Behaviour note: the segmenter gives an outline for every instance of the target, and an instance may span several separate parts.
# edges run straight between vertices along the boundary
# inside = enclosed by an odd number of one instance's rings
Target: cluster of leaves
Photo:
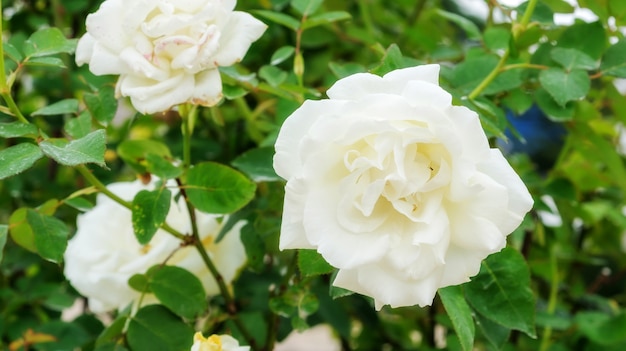
[[[599,21],[562,26],[554,24],[554,13],[572,13],[575,9],[563,0],[532,1],[511,9],[489,0],[490,12],[500,12],[506,21],[470,19],[451,1],[408,1],[240,0],[237,9],[248,11],[270,25],[265,35],[252,47],[242,65],[221,69],[226,99],[219,107],[188,109],[182,118],[175,111],[154,116],[132,115],[126,121],[117,120],[125,107],[114,96],[115,77],[96,77],[73,64],[71,55],[83,28],[84,17],[97,8],[99,1],[59,0],[49,2],[2,1],[5,16],[3,24],[4,78],[0,90],[5,106],[0,107],[0,344],[12,350],[150,350],[189,350],[195,327],[206,333],[230,333],[255,350],[269,349],[294,329],[302,330],[319,323],[331,324],[345,349],[416,349],[620,350],[626,347],[625,289],[626,256],[621,246],[626,220],[620,209],[625,205],[626,169],[617,144],[621,122],[626,124],[626,101],[613,84],[615,78],[626,78],[626,41],[616,28],[626,25],[626,4],[621,0],[579,0],[579,5],[593,12]],[[485,131],[494,139],[533,137],[511,127],[506,112],[522,115],[532,106],[538,106],[546,118],[566,130],[563,144],[547,168],[539,170],[534,159],[523,153],[507,155],[535,196],[537,210],[559,213],[561,224],[546,226],[536,210],[510,238],[510,247],[486,259],[479,274],[467,284],[441,289],[432,307],[389,309],[375,312],[369,299],[330,286],[335,271],[314,251],[280,252],[277,247],[283,184],[272,169],[273,144],[283,120],[307,98],[316,99],[337,79],[358,72],[385,73],[393,69],[431,62],[442,63],[442,84],[458,101],[479,112]],[[204,212],[232,214],[218,240],[237,219],[248,220],[240,235],[249,260],[230,292],[207,299],[198,278],[181,268],[160,265],[130,279],[131,288],[154,295],[162,304],[112,313],[112,323],[104,323],[86,310],[77,317],[63,318],[61,313],[81,297],[62,276],[62,259],[77,214],[92,208],[97,184],[151,175],[163,180],[157,190],[140,192],[127,206],[131,212],[137,240],[145,245],[165,222],[171,199],[182,191],[165,186],[167,179],[177,179],[190,205]],[[548,207],[544,195],[550,195],[557,207]],[[190,233],[175,233],[187,240]]]

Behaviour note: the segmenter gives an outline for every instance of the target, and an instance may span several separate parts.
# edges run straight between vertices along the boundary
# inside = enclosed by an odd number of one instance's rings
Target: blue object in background
[[[567,131],[563,125],[549,120],[537,105],[534,105],[521,115],[517,115],[508,110],[506,116],[509,122],[523,139],[521,140],[508,129],[505,134],[509,141],[498,140],[498,146],[502,149],[505,154],[523,153],[527,154],[540,170],[544,171],[550,169],[554,164],[559,154],[564,142]]]

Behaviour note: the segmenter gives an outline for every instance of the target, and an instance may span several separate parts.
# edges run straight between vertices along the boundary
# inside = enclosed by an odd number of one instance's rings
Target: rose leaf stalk
[[[129,202],[124,200],[112,192],[102,183],[95,177],[87,167],[83,165],[78,165],[80,166],[75,167],[83,176],[87,180],[102,193],[111,199],[129,210],[132,210],[132,204]],[[161,228],[170,234],[179,239],[185,241],[187,238],[187,236],[181,233],[167,224],[168,223],[162,223]]]
[[[500,72],[504,70],[505,64],[510,54],[510,48],[507,47],[496,66],[485,78],[467,97],[469,100],[473,100],[481,94],[493,80],[497,77]],[[512,33],[514,41],[520,35],[521,31],[525,30],[528,24],[536,6],[538,0],[529,0],[528,5],[521,20],[518,24],[514,23],[512,25]]]

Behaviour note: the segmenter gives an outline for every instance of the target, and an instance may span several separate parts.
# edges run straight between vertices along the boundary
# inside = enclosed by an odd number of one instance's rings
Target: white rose
[[[87,32],[79,41],[76,51],[76,62],[80,65],[88,63],[92,72],[97,75],[114,74],[120,76],[117,86],[118,95],[129,96],[134,107],[143,114],[165,111],[175,105],[187,102],[204,105],[215,105],[222,97],[222,86],[218,66],[229,66],[241,60],[253,41],[258,40],[267,26],[247,13],[232,10],[236,4],[236,0],[105,0],[96,13],[88,15],[86,22]]]
[[[163,230],[157,231],[150,243],[144,246],[138,243],[133,230],[130,211],[104,195],[98,194],[96,207],[77,217],[77,232],[70,240],[64,257],[65,261],[64,275],[81,294],[89,299],[89,308],[95,312],[103,312],[123,308],[139,297],[140,293],[129,287],[128,280],[132,275],[145,272],[154,265],[162,263],[180,246],[181,241]],[[239,236],[241,227],[246,223],[238,222],[217,245],[213,241],[222,227],[215,215],[197,212],[198,230],[207,252],[228,284],[232,281],[246,260],[245,251]],[[195,247],[189,246],[180,249],[167,261],[167,265],[175,265],[187,269],[201,280],[208,295],[219,295],[218,286]],[[166,220],[169,225],[182,233],[191,233],[189,214],[182,198],[177,203],[173,200]],[[153,188],[142,184],[140,181],[112,183],[107,188],[125,200],[131,201],[140,190]]]
[[[478,273],[482,259],[506,246],[506,236],[520,224],[533,202],[525,186],[498,150],[490,148],[477,114],[464,107],[451,105],[452,97],[438,85],[439,65],[425,65],[390,72],[383,77],[365,73],[352,75],[337,82],[327,93],[330,99],[318,101],[307,101],[285,121],[277,139],[274,166],[277,173],[287,181],[280,242],[280,249],[315,249],[339,271],[333,284],[374,298],[377,310],[387,304],[393,306],[430,305],[438,288],[462,283]]]
[[[227,335],[220,335],[214,334],[207,338],[203,337],[203,335],[198,331],[194,336],[194,342],[190,350],[191,351],[249,351],[251,347],[247,346],[239,346],[239,342],[231,336]]]

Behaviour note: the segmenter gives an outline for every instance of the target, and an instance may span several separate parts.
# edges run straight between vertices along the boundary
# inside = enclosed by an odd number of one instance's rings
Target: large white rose
[[[490,148],[476,113],[464,107],[453,106],[451,95],[438,86],[439,65],[425,65],[390,72],[383,77],[365,73],[352,75],[337,82],[327,93],[330,99],[318,101],[307,101],[285,121],[277,139],[274,166],[277,173],[287,181],[280,242],[280,249],[315,249],[339,271],[333,284],[374,298],[377,310],[387,304],[393,306],[430,305],[438,288],[462,283],[478,273],[482,259],[506,246],[506,236],[518,226],[534,203],[526,187],[498,150]]]
[[[247,346],[239,346],[239,343],[236,339],[229,335],[220,335],[214,334],[207,338],[206,338],[198,331],[194,336],[194,342],[190,350],[191,351],[249,351],[251,347]]]
[[[258,39],[267,26],[247,13],[233,11],[237,0],[105,0],[96,13],[88,15],[86,22],[87,32],[79,41],[76,51],[76,62],[80,65],[88,63],[92,72],[97,75],[113,74],[120,76],[117,86],[118,95],[129,96],[134,107],[142,113],[151,113],[164,111],[175,105],[187,102],[204,105],[215,105],[222,98],[222,86],[218,66],[229,66],[242,59],[252,42]]]
[[[70,240],[64,257],[65,261],[64,275],[81,294],[89,299],[89,308],[95,312],[103,312],[123,308],[139,297],[139,293],[128,286],[128,280],[132,275],[145,272],[154,265],[162,263],[180,246],[181,241],[164,231],[159,229],[148,245],[140,245],[136,239],[133,230],[130,211],[104,195],[99,194],[94,208],[77,218],[77,232]],[[232,281],[246,260],[245,250],[240,240],[240,229],[246,223],[238,222],[218,244],[213,243],[222,226],[214,215],[197,212],[198,229],[203,243],[209,255],[227,283]],[[186,269],[193,273],[201,280],[208,295],[219,295],[218,286],[195,247],[188,246],[180,249],[167,261],[167,265],[176,265]],[[183,200],[179,198],[178,202],[172,201],[166,221],[172,227],[183,233],[191,233],[191,228],[189,215]],[[143,185],[140,181],[112,183],[107,188],[125,200],[131,201],[140,190],[151,189],[152,185]]]

